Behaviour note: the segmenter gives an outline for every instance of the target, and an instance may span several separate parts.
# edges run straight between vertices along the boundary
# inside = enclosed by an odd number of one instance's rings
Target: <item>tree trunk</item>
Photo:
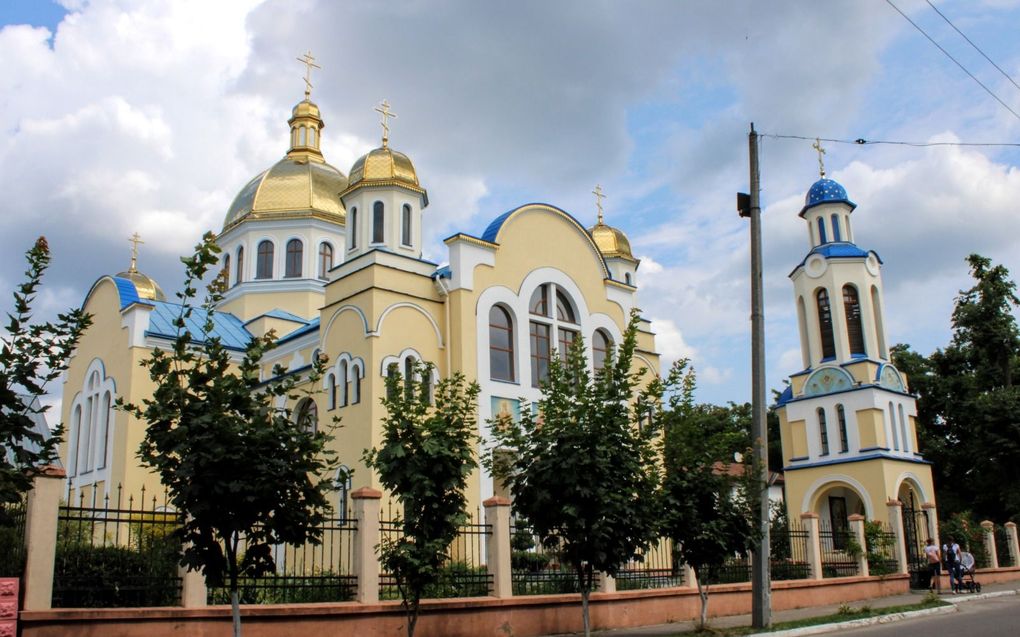
[[[590,565],[578,565],[576,568],[581,596],[584,637],[590,637],[589,597],[591,586],[591,569]]]
[[[699,575],[697,578],[698,591],[701,602],[700,619],[700,626],[699,630],[705,630],[707,623],[708,588],[708,585],[702,585],[702,579]]]
[[[235,533],[230,537],[226,539],[225,546],[227,553],[227,561],[231,602],[233,633],[233,637],[241,637],[241,624],[239,606],[237,555],[237,550],[239,542],[239,536]]]
[[[236,588],[236,583],[231,592],[231,606],[232,610],[233,632],[234,637],[241,637],[241,628],[239,608],[239,594]]]
[[[585,637],[590,637],[590,627],[589,604],[589,591],[585,588],[581,590],[582,604],[583,626]]]
[[[414,637],[414,634],[419,616],[420,606],[420,599],[411,600],[411,603],[406,604],[407,632],[407,637]]]

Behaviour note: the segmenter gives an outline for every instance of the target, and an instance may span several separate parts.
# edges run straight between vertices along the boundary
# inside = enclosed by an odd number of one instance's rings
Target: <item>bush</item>
[[[57,545],[54,578],[54,607],[131,607],[176,605],[179,600],[178,560],[180,543],[170,541],[153,547],[151,551],[143,553],[122,546]]]
[[[0,577],[19,577],[23,574],[25,555],[23,530],[18,527],[0,525]]]
[[[513,569],[520,571],[537,572],[547,568],[551,561],[551,557],[545,554],[535,553],[529,551],[513,550],[511,561]]]
[[[440,570],[437,581],[433,584],[425,587],[422,598],[435,598],[483,597],[489,595],[489,582],[487,569],[483,566],[473,567],[464,562],[451,562],[444,565]]]
[[[349,601],[354,599],[356,586],[352,580],[328,570],[319,574],[304,576],[271,575],[255,578],[240,578],[238,582],[239,604],[252,604],[315,603]],[[226,587],[209,588],[208,604],[230,604],[230,593]]]

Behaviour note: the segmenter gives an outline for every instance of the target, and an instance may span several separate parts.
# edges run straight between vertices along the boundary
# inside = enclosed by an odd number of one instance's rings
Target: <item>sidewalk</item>
[[[671,637],[687,632],[693,632],[697,626],[696,620],[669,624],[632,628],[593,631],[591,635],[601,637]],[[923,590],[900,595],[855,601],[848,603],[855,608],[868,605],[875,609],[896,606],[916,604],[922,602],[926,594]],[[780,611],[773,612],[772,623],[778,623],[834,614],[839,610],[839,604]],[[751,625],[750,614],[733,616],[709,618],[709,628],[726,628]],[[1020,582],[1007,582],[983,586],[982,593],[1020,590]],[[965,601],[971,596],[944,594],[940,597],[947,602]],[[571,633],[555,637],[577,637],[584,633]],[[712,602],[709,596],[709,611]],[[581,613],[579,604],[576,612]]]

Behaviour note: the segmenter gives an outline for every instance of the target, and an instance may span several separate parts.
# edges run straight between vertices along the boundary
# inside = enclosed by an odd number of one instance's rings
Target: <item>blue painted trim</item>
[[[873,253],[880,264],[884,264],[878,253],[873,250],[866,251],[849,242],[842,242],[840,243],[829,243],[818,246],[812,249],[795,268],[793,268],[788,276],[792,277],[806,262],[808,258],[814,254],[819,254],[828,259],[838,259],[865,258]]]
[[[177,337],[174,335],[168,335],[148,330],[144,332],[144,336],[172,341]],[[225,344],[221,339],[221,346],[225,349],[232,351],[242,352],[246,351],[246,348]],[[206,345],[209,341],[198,339],[193,339],[191,342],[192,345]]]
[[[785,466],[783,471],[791,471],[840,464],[845,464],[861,462],[880,459],[899,461],[910,463],[931,465],[934,463],[918,458],[909,458],[894,456],[890,454],[882,453],[848,459],[836,459],[795,466]]]
[[[904,392],[899,392],[877,384],[864,385],[856,386],[849,389],[832,392],[824,394],[819,394],[808,396],[804,396],[793,398],[787,402],[795,402],[815,399],[858,391],[874,389],[905,397],[914,398],[914,395]]]

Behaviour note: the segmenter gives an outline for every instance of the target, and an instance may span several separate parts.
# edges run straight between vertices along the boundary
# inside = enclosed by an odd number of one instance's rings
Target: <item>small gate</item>
[[[910,588],[915,589],[927,589],[930,584],[930,572],[924,550],[928,536],[928,521],[929,511],[922,509],[917,509],[911,506],[904,506],[902,511],[904,535],[906,546],[907,561],[910,578]]]

